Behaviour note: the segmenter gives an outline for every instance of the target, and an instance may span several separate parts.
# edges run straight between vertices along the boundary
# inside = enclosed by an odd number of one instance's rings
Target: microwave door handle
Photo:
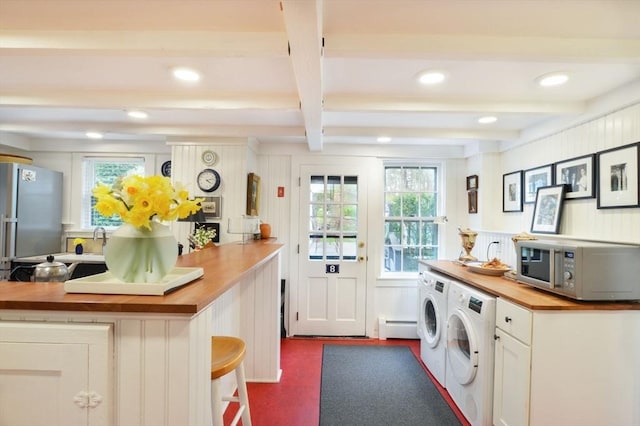
[[[562,256],[563,250],[558,250],[552,249],[550,259],[550,271],[551,269],[550,280],[551,280],[550,285],[551,288],[562,287],[562,276],[563,272],[561,267],[562,263]]]

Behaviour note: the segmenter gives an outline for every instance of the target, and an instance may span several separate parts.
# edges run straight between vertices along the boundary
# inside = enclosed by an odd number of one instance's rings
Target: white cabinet
[[[565,425],[598,426],[604,425],[633,426],[640,424],[640,365],[637,361],[640,357],[640,310],[529,310],[498,297],[496,315],[495,375],[493,425],[532,426]]]
[[[529,414],[531,349],[530,345],[532,312],[498,298],[496,312],[495,359],[494,382],[493,423],[497,426],[518,426],[528,424]]]
[[[106,426],[111,424],[112,388],[111,384],[112,328],[111,324],[76,324],[9,322],[0,322],[0,424],[19,426],[52,426],[97,425]]]

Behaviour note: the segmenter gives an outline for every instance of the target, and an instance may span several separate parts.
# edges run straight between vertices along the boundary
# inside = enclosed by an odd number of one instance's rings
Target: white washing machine
[[[447,297],[450,280],[444,276],[430,270],[426,270],[421,273],[419,281],[419,305],[418,310],[419,314],[417,331],[421,341],[420,346],[421,359],[440,385],[445,387],[446,352]]]
[[[494,344],[496,305],[496,298],[472,287],[453,281],[449,284],[448,301],[446,386],[450,396],[470,423],[475,426],[492,426],[493,381],[494,371]]]

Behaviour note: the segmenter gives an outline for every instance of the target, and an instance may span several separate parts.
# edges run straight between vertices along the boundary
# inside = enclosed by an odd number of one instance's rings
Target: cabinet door
[[[113,424],[111,419],[112,395],[111,385],[112,324],[79,324],[0,321],[0,425],[25,426],[63,426],[86,425],[107,426]]]
[[[530,394],[530,369],[531,351],[529,346],[525,345],[500,329],[496,329],[494,391],[493,424],[497,426],[523,426],[529,424]]]
[[[66,344],[15,343],[0,342],[0,414],[0,424],[19,426],[86,425],[88,421],[87,410],[74,404],[74,397],[80,391],[88,388],[88,372],[87,368],[88,352],[87,345]]]

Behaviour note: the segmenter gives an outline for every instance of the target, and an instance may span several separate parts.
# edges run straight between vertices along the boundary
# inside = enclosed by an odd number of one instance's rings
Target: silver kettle
[[[66,282],[70,274],[69,268],[63,263],[54,261],[54,255],[48,255],[46,259],[47,261],[36,265],[33,274],[33,280],[36,282]]]

